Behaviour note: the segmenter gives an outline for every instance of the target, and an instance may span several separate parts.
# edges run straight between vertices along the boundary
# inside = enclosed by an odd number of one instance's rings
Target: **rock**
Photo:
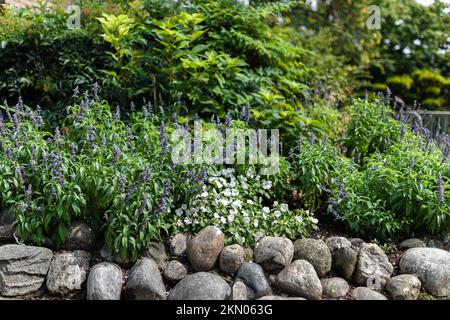
[[[0,296],[19,296],[33,293],[40,289],[45,280],[53,255],[52,251],[46,248],[16,245],[5,245],[0,247]]]
[[[123,276],[121,268],[118,265],[110,263],[101,263],[96,265],[91,269],[87,282],[87,300],[120,300],[121,296],[122,284]]]
[[[260,265],[250,262],[244,262],[239,269],[236,277],[236,281],[241,281],[245,283],[253,292],[250,293],[249,298],[258,298],[267,295],[271,295],[272,291],[263,269]]]
[[[338,249],[345,247],[351,247],[352,245],[350,241],[347,238],[343,237],[329,237],[325,242],[329,248],[332,254]]]
[[[363,242],[365,241],[359,238],[352,238],[351,240],[350,238],[351,247],[355,249],[356,251],[360,251],[359,250],[365,242]]]
[[[162,265],[167,259],[168,261],[168,257],[164,243],[160,242],[151,242],[147,250],[147,256],[153,259],[158,265]]]
[[[74,250],[84,250],[88,251],[92,250],[95,246],[96,242],[96,238],[95,234],[91,228],[87,224],[79,222],[75,222],[70,225],[68,229],[68,237],[64,245],[63,244],[63,249],[71,251]]]
[[[14,226],[15,220],[15,216],[10,210],[6,209],[0,212],[0,241],[8,241],[14,239],[15,225]]]
[[[426,247],[434,248],[443,249],[445,248],[444,244],[441,240],[437,239],[425,239]]]
[[[253,249],[249,247],[245,247],[244,250],[244,259],[246,262],[250,262],[253,261],[254,254]]]
[[[275,281],[274,286],[276,287],[284,293],[302,297],[312,300],[317,300],[321,299],[322,293],[322,286],[313,266],[307,260],[296,260],[277,275]]]
[[[385,296],[378,292],[370,289],[366,287],[356,287],[352,292],[352,297],[356,300],[388,300]]]
[[[415,238],[410,238],[412,239],[407,239],[401,242],[399,246],[400,250],[407,250],[411,248],[420,247],[426,247],[426,246],[425,242],[419,239]]]
[[[175,257],[182,257],[186,255],[187,246],[188,242],[192,239],[192,235],[187,233],[183,233],[185,234],[177,234],[170,239],[170,245],[169,243],[170,249],[170,254]]]
[[[58,253],[54,255],[49,268],[46,281],[47,288],[52,295],[64,296],[73,293],[82,289],[82,286],[86,280],[89,269],[89,263],[91,258],[90,253],[80,250],[78,251]]]
[[[310,239],[299,239],[294,244],[294,260],[302,259],[306,260],[312,264],[315,269],[318,276],[323,277],[331,270],[332,258],[330,250],[324,241],[320,240]]]
[[[276,273],[282,270],[291,263],[293,256],[294,252],[294,248],[293,244],[289,239],[282,237],[265,237],[259,241],[254,251],[254,256],[255,262],[261,265],[267,272],[272,273]]]
[[[167,264],[167,265],[164,271],[164,278],[170,282],[175,283],[179,281],[184,278],[187,274],[187,270],[185,266],[181,263],[179,261],[173,260]]]
[[[323,293],[326,297],[331,298],[339,298],[344,297],[348,294],[349,290],[349,286],[346,280],[341,278],[333,277],[335,278],[332,278],[322,279],[321,282],[323,290]]]
[[[131,264],[131,260],[128,259],[124,260],[118,255],[113,253],[114,252],[105,245],[100,251],[100,255],[105,261],[114,263],[119,265],[120,266],[129,267]]]
[[[222,251],[219,258],[219,265],[221,270],[226,273],[231,274],[235,274],[238,270],[243,262],[244,262],[244,258],[245,252],[243,247],[237,244],[233,244],[235,245],[226,246]]]
[[[421,286],[421,282],[416,276],[407,274],[403,274],[392,278],[390,280],[387,284],[385,289],[389,293],[393,300],[417,300],[420,293]]]
[[[202,230],[193,238],[188,242],[187,249],[187,255],[190,262],[193,268],[197,271],[207,271],[211,270],[214,266],[224,246],[224,235],[221,230],[216,227],[212,226],[208,226]]]
[[[181,280],[169,293],[168,300],[229,300],[231,293],[231,287],[219,276],[211,273],[203,272],[199,272],[188,276]]]
[[[238,281],[236,282],[235,282],[232,288],[232,300],[248,300],[247,287],[244,282]]]
[[[333,270],[335,274],[349,280],[352,276],[354,272],[357,262],[358,258],[358,254],[356,250],[352,247],[343,247],[336,250],[333,255]]]
[[[306,300],[306,299],[299,297],[292,297],[274,296],[265,296],[258,299],[256,300]]]
[[[433,248],[412,248],[405,252],[402,257],[399,264],[401,273],[414,274],[422,281],[424,288],[432,294],[439,297],[450,297],[450,253],[444,250]]]
[[[129,273],[124,295],[129,299],[136,300],[165,300],[166,294],[165,286],[157,265],[155,261],[149,258],[142,258],[138,260]]]
[[[387,256],[378,245],[364,243],[360,250],[355,272],[355,279],[358,284],[376,289],[380,289],[386,285],[394,269]]]

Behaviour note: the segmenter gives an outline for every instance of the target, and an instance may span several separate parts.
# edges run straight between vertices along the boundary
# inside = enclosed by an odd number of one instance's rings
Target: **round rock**
[[[232,288],[232,300],[248,300],[247,287],[244,282],[238,281],[236,282],[235,282]]]
[[[237,244],[233,244],[235,245],[226,246],[222,251],[219,258],[219,263],[220,269],[224,272],[229,274],[233,274],[237,272],[241,265],[244,261],[244,256],[245,252],[243,247]]]
[[[177,234],[170,239],[170,245],[169,243],[170,249],[170,254],[175,257],[182,257],[186,255],[187,246],[188,242],[192,239],[192,235],[188,233],[183,233],[181,234]]]
[[[222,231],[216,227],[212,226],[208,226],[202,230],[193,238],[188,242],[187,249],[187,256],[193,268],[197,271],[208,271],[213,268],[224,246],[224,235]]]
[[[185,266],[181,263],[179,261],[173,260],[169,262],[165,268],[164,273],[164,278],[170,282],[175,283],[179,281],[184,278],[187,274],[187,270]]]
[[[294,251],[294,246],[292,242],[288,239],[283,237],[265,237],[259,241],[254,251],[254,256],[255,262],[261,265],[267,272],[272,273],[276,273],[282,270],[291,263],[293,257]]]
[[[46,284],[49,292],[55,295],[64,296],[82,289],[82,286],[86,279],[89,270],[90,254],[84,251],[78,250],[79,251],[67,252],[63,252],[55,254],[50,265],[46,280]]]
[[[152,258],[158,265],[162,265],[168,258],[168,257],[164,243],[160,242],[151,242],[148,247],[146,252],[148,257]]]
[[[417,300],[420,293],[421,286],[421,282],[416,276],[407,274],[403,274],[392,278],[390,280],[387,284],[385,289],[389,294],[393,300]]]
[[[231,289],[227,282],[217,275],[211,273],[201,272],[186,276],[169,292],[168,300],[226,300],[230,298],[231,293]]]
[[[401,273],[414,274],[421,280],[424,287],[427,290],[432,294],[439,297],[450,297],[450,253],[444,250],[433,248],[413,248],[406,251],[402,257],[399,264]]]
[[[359,255],[355,273],[355,279],[358,284],[370,287],[374,289],[380,289],[384,287],[388,281],[394,269],[387,256],[378,245],[364,243],[359,251]]]
[[[318,276],[323,277],[331,270],[332,258],[330,250],[323,240],[307,239],[302,239],[295,241],[294,246],[294,260],[302,259],[306,260],[312,264],[315,269]]]
[[[356,250],[352,247],[343,247],[336,250],[333,255],[333,270],[335,274],[349,280],[352,276],[356,267],[357,262],[358,258],[358,254]]]
[[[322,286],[313,266],[307,260],[296,260],[277,275],[275,279],[274,286],[284,293],[302,297],[312,300],[317,300],[321,299],[322,293]]]
[[[129,273],[124,295],[129,299],[134,300],[165,300],[166,294],[165,286],[157,265],[156,262],[149,258],[143,258],[138,260]]]
[[[401,242],[399,246],[400,249],[403,250],[407,250],[412,248],[421,247],[426,247],[426,246],[425,242],[419,239],[415,238],[410,238],[412,239],[407,239]]]
[[[388,300],[384,295],[378,292],[373,290],[366,287],[357,287],[352,291],[352,295],[353,299],[358,300]]]
[[[338,249],[345,247],[350,247],[353,245],[352,244],[347,238],[343,237],[331,237],[327,239],[326,239],[325,243],[326,243],[330,250],[332,254]]]
[[[95,234],[91,228],[87,224],[79,222],[75,222],[70,225],[68,229],[68,237],[63,247],[64,249],[69,250],[84,250],[89,251],[93,249],[96,243],[96,238]]]
[[[321,282],[323,290],[323,294],[328,298],[340,298],[344,297],[348,294],[349,290],[349,286],[346,280],[341,278],[335,277],[331,278],[322,279]]]
[[[121,269],[118,265],[110,263],[105,262],[96,265],[92,268],[89,274],[87,282],[87,300],[120,300],[121,296],[123,274]]]
[[[272,291],[263,269],[260,265],[250,262],[244,262],[241,266],[237,273],[236,280],[244,282],[246,286],[250,288],[252,292],[250,293],[251,298],[258,298],[267,295],[271,295]]]

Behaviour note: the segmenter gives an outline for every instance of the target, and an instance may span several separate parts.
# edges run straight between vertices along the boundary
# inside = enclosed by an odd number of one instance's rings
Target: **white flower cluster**
[[[193,226],[215,225],[223,230],[227,236],[240,243],[257,241],[267,234],[290,232],[304,234],[307,228],[317,223],[317,219],[313,218],[308,212],[299,210],[291,211],[286,203],[273,202],[271,207],[262,205],[269,200],[264,198],[263,194],[274,187],[272,181],[264,179],[250,170],[244,175],[236,175],[235,169],[224,169],[218,172],[211,174],[201,192],[194,198],[190,207],[185,204],[175,210],[176,218],[175,225],[181,229],[189,229]]]

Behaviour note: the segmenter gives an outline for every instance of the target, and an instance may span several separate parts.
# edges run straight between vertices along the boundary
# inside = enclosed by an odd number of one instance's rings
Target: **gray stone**
[[[294,246],[292,242],[288,239],[283,237],[265,237],[259,241],[254,251],[254,256],[255,262],[261,265],[267,272],[272,273],[276,273],[282,270],[291,263],[293,257],[294,251]]]
[[[49,268],[46,281],[47,288],[51,294],[63,296],[73,293],[82,289],[82,286],[86,280],[89,269],[89,264],[91,257],[89,253],[84,251],[78,250],[80,251],[64,252],[58,253],[54,255]]]
[[[246,286],[244,282],[238,281],[236,282],[235,282],[232,288],[232,300],[248,300],[247,286]]]
[[[438,239],[425,239],[426,247],[442,249],[446,248],[445,247],[443,241],[442,241]]]
[[[19,296],[33,293],[40,289],[44,281],[48,271],[53,254],[51,250],[44,248],[28,246],[14,245],[6,245],[0,247],[0,295],[5,296]]]
[[[352,276],[356,267],[357,262],[358,258],[358,254],[356,250],[352,247],[343,247],[336,250],[333,255],[333,270],[335,274],[349,280]]]
[[[402,257],[399,264],[401,273],[414,274],[421,280],[424,288],[432,294],[439,297],[450,297],[450,253],[444,250],[433,248],[413,248],[406,251]]]
[[[410,238],[412,239],[407,239],[401,242],[399,246],[400,249],[403,250],[407,250],[411,248],[420,247],[426,247],[426,246],[425,242],[419,239],[415,238]]]
[[[68,228],[68,237],[66,241],[63,246],[63,249],[68,250],[84,250],[88,251],[92,250],[95,246],[96,242],[96,238],[95,234],[91,228],[87,224],[80,222],[76,222],[71,224]]]
[[[299,297],[289,297],[279,296],[275,296],[271,295],[273,296],[265,296],[258,299],[256,300],[306,300],[305,298]]]
[[[384,295],[378,292],[373,290],[366,287],[357,287],[352,291],[352,295],[353,299],[358,300],[388,300]]]
[[[323,290],[323,294],[328,298],[340,298],[344,297],[348,294],[349,290],[349,286],[346,280],[341,278],[335,277],[332,278],[322,279],[321,282]]]
[[[14,239],[15,225],[14,226],[15,221],[15,217],[13,213],[8,209],[6,209],[0,212],[0,241],[9,241],[13,239]]]
[[[347,238],[343,237],[331,237],[327,239],[326,239],[325,243],[326,243],[330,250],[332,254],[338,249],[345,247],[351,247],[352,245],[350,241]]]
[[[170,245],[169,243],[170,249],[170,254],[175,257],[182,257],[186,255],[187,246],[188,242],[192,239],[192,235],[187,233],[182,233],[184,234],[177,234],[170,239]]]
[[[219,276],[211,273],[203,272],[199,272],[188,276],[181,280],[169,293],[168,300],[228,300],[231,295],[231,289],[227,282]]]
[[[355,279],[358,284],[373,288],[374,289],[380,289],[384,287],[389,280],[394,269],[387,256],[378,245],[364,243],[360,250],[357,264],[355,272]]]
[[[151,258],[160,266],[167,260],[168,260],[168,257],[164,243],[160,242],[151,242],[147,250],[147,256]]]
[[[105,262],[95,265],[91,270],[87,282],[87,300],[120,300],[122,287],[123,276],[121,268],[115,264]]]
[[[244,256],[245,252],[243,247],[238,244],[234,244],[229,246],[224,247],[220,255],[219,260],[219,265],[221,270],[226,273],[231,274],[235,274],[238,270],[244,261]]]
[[[241,266],[237,273],[236,280],[243,282],[253,291],[249,293],[249,299],[254,298],[258,298],[267,295],[271,295],[272,291],[263,269],[260,265],[250,262],[244,262]]]
[[[175,260],[173,260],[169,262],[165,268],[164,273],[164,278],[170,282],[175,283],[179,281],[184,278],[187,274],[187,270],[185,266],[180,262]]]
[[[399,275],[390,279],[386,286],[386,290],[392,298],[394,300],[417,300],[420,293],[421,286],[421,282],[416,276],[407,274],[402,274],[404,275]]]
[[[155,261],[149,258],[142,258],[138,260],[129,273],[124,295],[129,299],[136,300],[165,300],[166,294],[165,286],[157,265]]]
[[[365,241],[359,238],[352,238],[351,240],[350,238],[350,242],[352,247],[353,248],[357,251],[359,251],[359,250],[365,242],[363,242]]]
[[[312,300],[317,300],[321,299],[322,293],[322,286],[313,266],[307,260],[296,260],[277,275],[275,281],[274,286],[284,293],[302,297]]]
[[[323,277],[331,270],[332,258],[330,250],[323,240],[319,240],[313,239],[307,238],[309,239],[300,239],[294,242],[294,260],[302,259],[306,260],[312,264],[315,269],[318,276]]]
[[[202,230],[188,242],[187,249],[187,256],[193,268],[197,271],[208,271],[213,268],[224,246],[224,235],[222,231],[216,227],[212,226],[208,226]]]

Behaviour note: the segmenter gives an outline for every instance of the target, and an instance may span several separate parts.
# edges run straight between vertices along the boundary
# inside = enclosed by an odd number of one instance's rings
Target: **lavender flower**
[[[159,136],[160,143],[162,150],[163,153],[166,153],[168,146],[168,139],[166,135],[165,126],[164,122],[162,121],[161,120]]]
[[[156,213],[158,215],[160,215],[165,212],[166,208],[166,203],[167,199],[170,189],[169,183],[166,181],[164,184],[164,186],[162,194],[157,206]]]
[[[294,157],[295,153],[293,148],[290,148],[289,152],[289,156],[292,160]]]
[[[132,196],[136,190],[136,183],[134,183],[127,189],[126,198],[125,196],[125,201],[128,203]]]
[[[135,105],[133,101],[131,101],[130,106],[130,111],[133,112],[137,109],[136,108]]]
[[[316,139],[315,134],[311,132],[309,137],[309,141],[312,146],[314,144]]]
[[[119,148],[118,147],[114,145],[112,148],[112,163],[114,167],[117,163],[121,153]]]
[[[144,193],[142,196],[142,199],[141,206],[138,212],[138,215],[141,216],[143,215],[148,205],[148,201],[146,196],[145,195]]]
[[[64,183],[63,176],[61,168],[61,159],[59,155],[54,153],[54,151],[51,151],[50,156],[52,163],[52,172],[53,174],[57,179],[61,185]]]
[[[120,119],[121,115],[120,113],[120,109],[118,105],[116,108],[116,111],[114,115],[114,122],[117,123]]]
[[[16,167],[16,174],[20,184],[23,186],[24,186],[24,172],[22,167],[21,166],[17,166],[19,167]]]
[[[70,154],[72,155],[76,155],[77,151],[77,145],[74,143],[72,143],[69,145],[70,149]]]
[[[228,112],[225,118],[225,124],[227,128],[230,128],[232,124],[232,119],[229,113]]]
[[[55,189],[53,185],[50,187],[49,193],[51,197],[51,198],[55,199],[57,195]]]
[[[75,101],[78,100],[79,96],[79,88],[80,87],[76,86],[73,91],[73,96],[72,96]]]
[[[31,205],[32,195],[32,189],[31,185],[28,185],[27,190],[26,188],[25,193],[27,200],[28,204]]]
[[[92,87],[92,90],[94,94],[94,100],[95,102],[99,102],[100,101],[99,94],[99,86],[97,82],[95,82]]]
[[[150,166],[148,165],[146,165],[146,167],[143,173],[141,173],[140,178],[143,184],[146,184],[150,178],[151,174],[150,170]]]
[[[249,103],[247,103],[245,107],[243,109],[241,113],[241,120],[243,120],[247,126],[249,124],[251,115],[250,112],[251,108]]]
[[[126,177],[124,175],[120,175],[119,180],[120,181],[119,190],[118,190],[120,194],[123,194],[125,190],[126,184]]]
[[[97,141],[96,140],[94,128],[93,124],[88,126],[87,136],[87,140],[90,145],[91,148],[93,143],[93,142]]]

